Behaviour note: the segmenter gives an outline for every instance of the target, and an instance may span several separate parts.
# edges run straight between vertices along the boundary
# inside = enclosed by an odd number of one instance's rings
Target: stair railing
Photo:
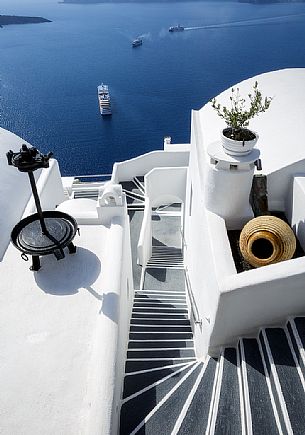
[[[152,230],[151,207],[149,197],[145,197],[145,205],[143,218],[137,247],[137,264],[140,264],[144,269],[152,254]]]
[[[200,314],[194,297],[190,281],[188,274],[187,268],[184,269],[186,285],[188,293],[190,303],[191,307],[191,311],[194,319],[194,323],[200,325],[201,328],[202,324],[202,319],[200,318]]]
[[[187,249],[187,245],[184,237],[184,232],[181,226],[180,229],[181,236],[182,246],[182,250],[184,255],[184,248]]]
[[[202,326],[202,319],[195,299],[190,280],[188,272],[188,269],[185,265],[184,269],[186,285],[188,293],[191,309],[195,324],[199,324],[201,328]],[[182,243],[182,250],[183,248],[187,249],[187,244],[185,240],[183,231],[181,227],[180,228],[181,237]],[[210,323],[210,319],[211,318],[207,317],[202,318],[209,323]]]

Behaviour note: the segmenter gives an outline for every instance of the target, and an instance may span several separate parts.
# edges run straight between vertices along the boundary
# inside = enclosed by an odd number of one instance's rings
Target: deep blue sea
[[[44,16],[53,23],[7,26],[0,30],[0,126],[9,129],[45,152],[51,150],[59,161],[63,175],[74,175],[110,172],[114,161],[120,161],[163,146],[163,137],[170,134],[176,143],[189,142],[191,109],[199,109],[210,99],[233,84],[262,72],[289,67],[305,67],[305,3],[258,5],[216,1],[169,3],[149,3],[77,5],[60,4],[53,0],[0,0],[1,14]],[[101,81],[109,85],[113,106],[113,115],[109,118],[101,118],[98,107],[97,86]],[[204,27],[173,34],[168,33],[168,27],[178,23],[186,27]],[[130,42],[139,35],[144,37],[144,44],[134,50]]]

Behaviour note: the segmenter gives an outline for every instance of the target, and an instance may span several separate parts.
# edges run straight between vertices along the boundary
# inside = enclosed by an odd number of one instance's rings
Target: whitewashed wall
[[[192,128],[190,160],[187,179],[185,210],[184,234],[187,246],[184,251],[185,261],[188,271],[192,290],[197,303],[200,316],[203,320],[202,327],[198,325],[194,325],[194,338],[196,350],[198,356],[205,356],[208,349],[210,333],[214,323],[214,319],[219,297],[219,285],[216,278],[215,267],[213,258],[211,234],[208,230],[208,222],[207,213],[203,202],[204,194],[204,146],[200,123],[198,121],[198,112],[192,111]],[[210,323],[203,319],[206,317],[210,318]]]
[[[66,199],[64,193],[63,185],[61,180],[61,176],[57,160],[51,158],[49,168],[42,169],[39,177],[37,181],[37,190],[42,208],[42,210],[54,210],[56,207],[58,205]],[[36,207],[34,199],[32,195],[25,209],[23,216],[24,217],[37,212]]]
[[[161,205],[174,203],[177,202],[184,202],[185,200],[186,179],[187,171],[187,167],[159,167],[151,170],[144,178],[146,194],[150,198],[151,207],[156,207]]]
[[[184,166],[188,166],[189,155],[189,151],[158,151],[154,151],[126,161],[119,163],[114,163],[113,169],[112,182],[117,183],[124,181],[130,180],[137,175],[138,176],[143,176],[151,170],[156,167],[163,167]]]
[[[235,345],[238,338],[243,335],[255,335],[261,326],[284,323],[288,316],[304,312],[305,308],[304,286],[305,270],[305,258],[295,259],[258,269],[237,274],[228,240],[226,223],[220,216],[206,210],[204,201],[206,157],[206,145],[203,132],[204,127],[196,112],[193,113],[190,161],[188,174],[185,210],[185,237],[187,245],[185,256],[192,288],[202,317],[210,317],[210,325],[203,320],[203,326],[194,325],[196,350],[199,356],[208,352],[216,354],[223,345]],[[281,205],[282,209],[288,211],[293,222],[301,220],[305,202],[304,189],[293,189],[293,175],[304,167],[303,160],[268,176],[268,187],[272,205]]]
[[[199,355],[204,355],[208,348],[213,352],[218,350],[223,345],[234,344],[237,337],[246,334],[257,334],[259,327],[266,325],[284,323],[288,316],[303,313],[305,309],[304,284],[305,272],[305,258],[300,258],[237,274],[228,241],[225,223],[215,214],[206,212],[206,205],[203,199],[206,185],[205,180],[206,173],[205,169],[206,149],[209,144],[220,140],[219,131],[225,126],[209,103],[198,112],[193,112],[190,160],[187,183],[185,215],[185,236],[187,244],[185,256],[192,286],[200,312],[210,318],[210,326],[195,326],[195,345]],[[257,79],[263,94],[274,97],[269,111],[251,121],[250,128],[259,133],[258,147],[261,152],[263,171],[267,176],[269,209],[285,211],[300,236],[303,232],[305,217],[303,217],[304,189],[300,183],[293,189],[293,179],[296,175],[305,173],[305,149],[301,139],[303,135],[305,98],[303,98],[305,86],[305,68],[277,71],[260,75],[237,84],[242,94],[247,95]],[[222,103],[227,102],[231,91],[230,88],[216,98]]]
[[[292,195],[289,195],[290,202],[287,201],[287,215],[291,225],[304,251],[305,251],[305,174],[303,175],[294,177],[291,183],[292,185]]]
[[[10,236],[12,229],[23,217],[36,212],[34,200],[31,194],[30,182],[27,174],[20,172],[13,166],[8,166],[6,154],[11,148],[14,152],[18,152],[23,144],[31,145],[21,138],[6,130],[0,128],[0,202],[1,208],[6,211],[0,215],[0,224],[1,228],[0,237],[0,261],[4,254],[10,241]],[[37,189],[43,210],[52,210],[61,202],[65,200],[58,164],[55,159],[50,159],[50,168],[35,170],[34,175],[37,185]]]
[[[129,336],[129,330],[134,294],[134,289],[132,269],[131,247],[130,238],[129,217],[126,212],[124,227],[124,236],[122,254],[121,276],[120,285],[119,323],[117,349],[116,356],[114,394],[114,398],[112,412],[112,420],[110,434],[118,432],[120,416],[120,408],[124,385],[125,364],[127,355]]]
[[[185,151],[189,152],[190,150],[190,144],[180,144],[168,143],[164,142],[164,151]]]
[[[293,178],[295,175],[305,173],[305,159],[291,164],[271,173],[267,175],[267,184],[268,192],[269,210],[278,210],[287,211],[289,215],[290,204],[292,200]]]
[[[305,278],[305,257],[295,259],[252,270],[239,274],[226,277],[221,284],[221,294],[210,342],[210,353],[216,353],[223,345],[235,345],[240,335],[257,335],[259,327],[270,325],[281,325],[292,315],[304,314],[305,308],[304,286]]]
[[[109,299],[108,306],[110,310],[106,315],[101,315],[97,321],[96,339],[91,359],[92,370],[89,374],[88,393],[87,400],[91,403],[83,433],[90,435],[110,435],[118,433],[120,406],[120,400],[122,396],[124,376],[124,370],[128,344],[129,324],[134,293],[130,244],[129,220],[127,214],[123,217],[114,217],[110,225],[106,248],[107,256],[102,266],[103,288],[107,290],[106,295]]]
[[[161,205],[185,201],[185,192],[187,168],[183,167],[165,167],[161,168],[154,168],[144,177],[145,189],[145,206],[141,229],[137,248],[138,256],[138,263],[145,267],[151,256],[152,248],[152,222],[151,218],[152,208]]]
[[[8,166],[6,154],[11,148],[15,152],[19,151],[23,143],[30,145],[21,138],[6,130],[0,128],[0,206],[2,211],[0,214],[0,261],[1,261],[9,244],[11,232],[13,228],[20,220],[30,196],[31,192],[29,180],[27,174],[19,172],[14,166]],[[37,170],[35,173],[35,179],[39,178],[41,170]]]

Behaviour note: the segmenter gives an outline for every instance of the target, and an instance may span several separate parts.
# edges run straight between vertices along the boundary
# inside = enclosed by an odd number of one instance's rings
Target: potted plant
[[[218,103],[215,98],[211,100],[212,106],[220,117],[224,119],[228,127],[222,130],[221,141],[226,153],[232,155],[245,155],[251,152],[258,139],[258,134],[255,132],[248,129],[249,121],[251,119],[260,113],[266,111],[270,106],[272,99],[271,97],[265,97],[264,99],[258,88],[258,82],[256,81],[253,87],[253,92],[248,95],[250,103],[248,107],[246,107],[246,100],[240,96],[239,88],[232,88],[230,97],[231,107],[222,106]]]

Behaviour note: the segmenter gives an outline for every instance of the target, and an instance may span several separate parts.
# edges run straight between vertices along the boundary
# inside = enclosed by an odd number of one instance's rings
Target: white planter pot
[[[223,147],[225,151],[228,155],[246,155],[250,153],[256,144],[259,137],[257,133],[252,131],[252,133],[254,133],[256,137],[252,140],[244,141],[239,141],[231,139],[225,136],[224,135],[222,130],[221,133],[221,142]]]

